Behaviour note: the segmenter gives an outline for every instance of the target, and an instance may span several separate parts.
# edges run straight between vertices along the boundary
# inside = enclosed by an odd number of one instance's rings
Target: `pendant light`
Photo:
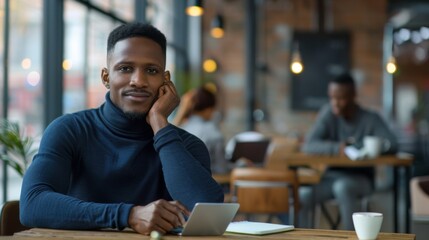
[[[217,38],[222,38],[224,35],[224,28],[223,17],[219,14],[217,14],[213,19],[211,23],[211,33],[212,37]]]
[[[202,7],[202,0],[188,0],[188,4],[186,9],[186,13],[190,16],[194,16],[195,17],[200,16],[202,15],[204,11]]]
[[[203,63],[203,67],[204,71],[208,73],[212,73],[216,72],[218,68],[218,64],[217,61],[212,58],[210,58],[206,59]]]
[[[303,63],[302,62],[300,53],[299,48],[299,44],[296,42],[294,45],[292,52],[292,59],[290,67],[291,71],[295,74],[300,74],[304,69]]]
[[[396,60],[394,56],[391,56],[386,64],[386,71],[391,74],[394,74],[396,72],[397,68],[396,64]]]

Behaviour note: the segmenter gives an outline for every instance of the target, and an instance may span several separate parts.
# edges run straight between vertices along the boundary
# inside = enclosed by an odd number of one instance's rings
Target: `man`
[[[339,76],[329,83],[328,92],[330,103],[321,109],[315,124],[307,135],[301,151],[311,154],[344,155],[344,150],[347,145],[353,145],[357,148],[361,148],[363,144],[363,138],[368,135],[381,137],[391,143],[389,147],[383,150],[383,153],[394,153],[397,149],[397,141],[394,135],[389,129],[380,116],[374,112],[362,108],[356,102],[356,89],[353,78],[347,73]],[[300,189],[301,211],[300,219],[302,227],[309,227],[309,215],[315,204],[334,198],[338,201],[340,210],[341,217],[344,229],[353,230],[352,213],[359,210],[359,201],[361,197],[368,195],[372,192],[374,177],[374,169],[371,167],[363,167],[361,168],[329,168],[325,173],[320,183],[312,188],[308,187],[304,187]]]
[[[106,95],[106,101],[98,108],[65,115],[52,122],[45,132],[38,152],[24,178],[20,203],[21,221],[25,226],[68,229],[131,228],[140,233],[147,235],[154,230],[164,233],[185,223],[183,215],[188,215],[196,202],[223,202],[223,191],[211,176],[209,154],[203,142],[192,135],[168,123],[167,118],[180,101],[170,77],[169,71],[165,71],[166,57],[166,40],[164,35],[152,26],[139,23],[121,25],[113,30],[108,37],[107,56],[107,67],[101,70],[102,83],[110,90]]]

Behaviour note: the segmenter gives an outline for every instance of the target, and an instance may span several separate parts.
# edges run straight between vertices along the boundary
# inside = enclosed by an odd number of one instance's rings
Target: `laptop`
[[[254,164],[259,165],[263,165],[265,158],[266,152],[268,148],[270,141],[270,139],[261,139],[263,140],[251,141],[236,141],[235,146],[231,159],[232,162],[236,162],[239,158],[244,157],[252,161]]]
[[[196,203],[184,227],[175,228],[169,233],[185,236],[218,236],[223,234],[228,226],[235,216],[239,208],[239,203]]]

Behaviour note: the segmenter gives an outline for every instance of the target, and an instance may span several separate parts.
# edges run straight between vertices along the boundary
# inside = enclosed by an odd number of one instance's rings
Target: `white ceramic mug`
[[[372,212],[355,212],[352,217],[353,217],[354,228],[359,240],[371,240],[376,239],[381,228],[382,223],[383,219],[383,215],[382,213]]]
[[[365,136],[363,140],[363,147],[367,157],[370,158],[375,158],[379,156],[381,154],[383,146],[382,145],[383,143],[381,138],[374,136]]]

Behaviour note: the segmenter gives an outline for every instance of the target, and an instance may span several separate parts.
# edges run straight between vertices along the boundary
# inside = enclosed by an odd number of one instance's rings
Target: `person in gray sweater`
[[[362,148],[363,144],[363,140],[365,136],[376,136],[382,138],[386,144],[381,153],[393,153],[397,151],[398,144],[395,136],[380,116],[375,112],[363,108],[356,103],[356,89],[354,80],[350,74],[346,73],[337,77],[330,82],[328,86],[329,103],[320,110],[318,117],[313,127],[307,134],[301,150],[306,153],[310,154],[333,155],[345,155],[344,150],[347,146],[352,145],[358,149]],[[300,227],[310,227],[312,212],[315,205],[331,199],[336,199],[339,205],[343,229],[353,230],[352,213],[360,210],[359,203],[361,198],[368,195],[373,191],[374,185],[374,167],[344,168],[333,167],[327,169],[322,178],[320,183],[314,186],[300,188],[300,199],[301,203],[300,220]]]

